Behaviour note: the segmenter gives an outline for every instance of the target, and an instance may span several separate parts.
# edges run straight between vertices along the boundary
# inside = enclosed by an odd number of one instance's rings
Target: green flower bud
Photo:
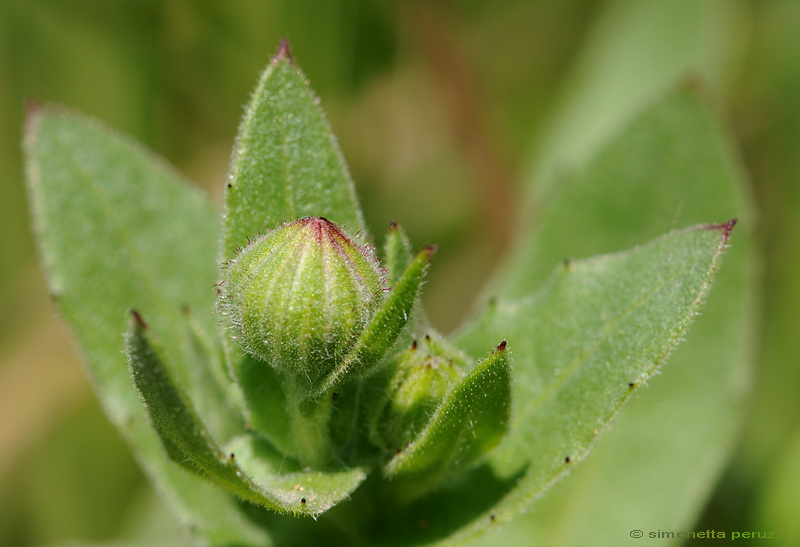
[[[420,345],[415,340],[410,348],[396,356],[397,369],[390,383],[381,416],[380,443],[393,450],[403,447],[414,439],[424,428],[432,415],[450,389],[460,381],[466,358],[456,350],[444,345],[437,335],[435,340],[427,335]]]
[[[227,263],[225,278],[220,286],[220,310],[232,334],[246,352],[278,369],[292,372],[314,383],[339,363],[356,341],[383,298],[384,280],[377,261],[369,247],[356,244],[339,226],[324,218],[308,217],[281,226],[252,242]]]

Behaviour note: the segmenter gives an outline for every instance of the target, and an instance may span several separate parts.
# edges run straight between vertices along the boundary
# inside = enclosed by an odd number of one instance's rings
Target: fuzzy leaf
[[[747,409],[742,399],[748,389],[748,368],[752,359],[753,283],[752,265],[754,220],[741,169],[730,146],[726,127],[720,122],[713,106],[693,89],[677,89],[650,107],[616,138],[612,139],[585,168],[563,183],[555,201],[549,205],[534,239],[528,242],[493,290],[502,295],[524,294],[539,285],[549,270],[566,256],[579,257],[621,250],[641,237],[651,238],[676,225],[689,225],[713,219],[739,217],[731,248],[705,307],[686,339],[670,358],[665,374],[656,379],[624,409],[611,430],[594,448],[591,457],[536,505],[536,511],[509,526],[509,543],[515,531],[544,543],[575,546],[617,542],[618,531],[634,521],[643,529],[683,529],[690,526],[710,492],[737,435],[739,423]],[[521,374],[526,365],[517,353],[516,367]],[[618,493],[611,504],[605,494],[610,489]],[[684,442],[671,442],[678,435]]]
[[[367,476],[359,469],[350,469],[339,473],[303,472],[280,475],[267,465],[268,460],[244,446],[245,450],[225,452],[216,444],[184,394],[176,387],[165,368],[158,348],[150,339],[147,328],[136,313],[133,327],[128,336],[127,351],[131,373],[156,428],[169,455],[175,462],[202,474],[210,480],[243,499],[277,511],[299,515],[319,515],[350,494]],[[242,468],[258,469],[258,483]]]
[[[511,380],[507,350],[504,342],[453,388],[443,400],[423,430],[414,440],[387,463],[384,470],[386,475],[391,478],[411,477],[415,482],[426,482],[422,488],[432,485],[451,472],[466,469],[497,445],[506,432],[510,408]]]
[[[396,284],[413,258],[410,242],[404,230],[397,223],[392,223],[386,237],[383,248],[383,265],[387,271],[387,276],[390,286]]]
[[[186,306],[197,312],[198,325],[208,340],[216,340],[216,319],[212,316],[213,294],[209,287],[216,279],[217,230],[216,213],[207,197],[184,183],[174,172],[139,146],[91,121],[46,105],[30,112],[26,129],[27,179],[35,226],[47,277],[48,287],[75,336],[105,411],[127,438],[142,465],[183,521],[209,541],[257,545],[270,542],[268,533],[242,516],[234,499],[199,478],[188,474],[168,459],[138,397],[126,369],[121,335],[127,329],[128,311],[132,306],[153,317],[152,324],[165,338],[164,352],[177,368],[171,372],[191,387],[195,375],[186,370],[189,338],[181,310]]]
[[[430,541],[447,538],[452,545],[473,538],[487,528],[510,519],[541,494],[585,454],[631,394],[655,372],[680,339],[705,298],[726,247],[730,224],[715,226],[705,226],[677,232],[631,251],[574,262],[560,268],[538,293],[520,301],[500,301],[456,337],[465,350],[475,356],[483,339],[506,337],[515,354],[511,420],[508,435],[490,455],[488,464],[463,480],[409,508],[409,514],[395,517],[400,535],[411,534],[419,540]],[[421,519],[429,523],[424,531],[400,532]],[[480,496],[473,488],[480,482]]]
[[[262,75],[241,124],[233,156],[231,174],[226,193],[226,207],[222,251],[225,258],[232,256],[251,239],[283,222],[309,216],[324,216],[345,227],[349,233],[366,232],[351,179],[337,144],[306,78],[292,59],[288,44],[284,40],[278,52]]]

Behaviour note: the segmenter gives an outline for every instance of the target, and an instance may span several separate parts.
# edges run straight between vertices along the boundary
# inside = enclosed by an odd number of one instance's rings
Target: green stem
[[[280,380],[286,396],[287,408],[290,419],[294,452],[303,463],[313,468],[322,468],[331,463],[333,459],[333,448],[330,436],[329,425],[332,405],[330,397],[321,397],[315,400],[311,400],[305,397],[307,389],[304,382],[295,375],[290,373],[279,374]]]

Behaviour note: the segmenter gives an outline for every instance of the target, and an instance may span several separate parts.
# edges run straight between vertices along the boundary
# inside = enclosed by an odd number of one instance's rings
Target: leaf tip
[[[438,248],[437,247],[436,245],[429,245],[422,249],[428,258],[432,257],[436,252]]]
[[[731,232],[738,221],[738,218],[734,218],[724,223],[708,225],[706,228],[710,230],[720,230],[722,233],[722,237],[723,241],[727,241]]]
[[[496,347],[495,352],[497,352],[497,353],[505,351],[507,347],[507,342],[508,341],[504,340]]]
[[[24,131],[27,139],[31,139],[34,132],[35,123],[42,109],[43,103],[36,99],[35,99],[29,97],[25,99],[25,109],[26,113],[24,127]],[[27,144],[29,141],[25,140]]]
[[[285,60],[289,62],[293,62],[293,58],[290,45],[288,40],[286,37],[282,37],[280,41],[276,55],[272,59],[273,65],[283,60]]]
[[[28,116],[32,116],[38,113],[41,108],[42,104],[39,100],[29,97],[25,98],[25,106],[26,112]]]
[[[389,229],[390,232],[394,232],[398,230],[399,228],[399,226],[397,222],[395,221],[391,221]]]
[[[131,311],[131,315],[133,319],[135,327],[140,330],[147,330],[147,325],[144,321],[140,313],[137,310],[133,309]]]

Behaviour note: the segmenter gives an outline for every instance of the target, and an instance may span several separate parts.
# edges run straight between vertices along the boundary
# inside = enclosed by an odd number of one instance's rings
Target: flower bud
[[[453,348],[443,346],[437,338],[436,342],[427,336],[421,344],[414,343],[410,348],[396,356],[397,369],[390,383],[384,407],[381,416],[380,442],[387,447],[394,449],[403,447],[412,441],[425,426],[436,409],[452,387],[459,382],[465,357]]]
[[[356,245],[336,224],[324,218],[308,217],[281,226],[252,242],[226,265],[227,274],[220,287],[220,309],[231,332],[246,352],[276,368],[293,372],[313,382],[325,375],[343,358],[359,336],[382,299],[383,276],[369,247]]]

